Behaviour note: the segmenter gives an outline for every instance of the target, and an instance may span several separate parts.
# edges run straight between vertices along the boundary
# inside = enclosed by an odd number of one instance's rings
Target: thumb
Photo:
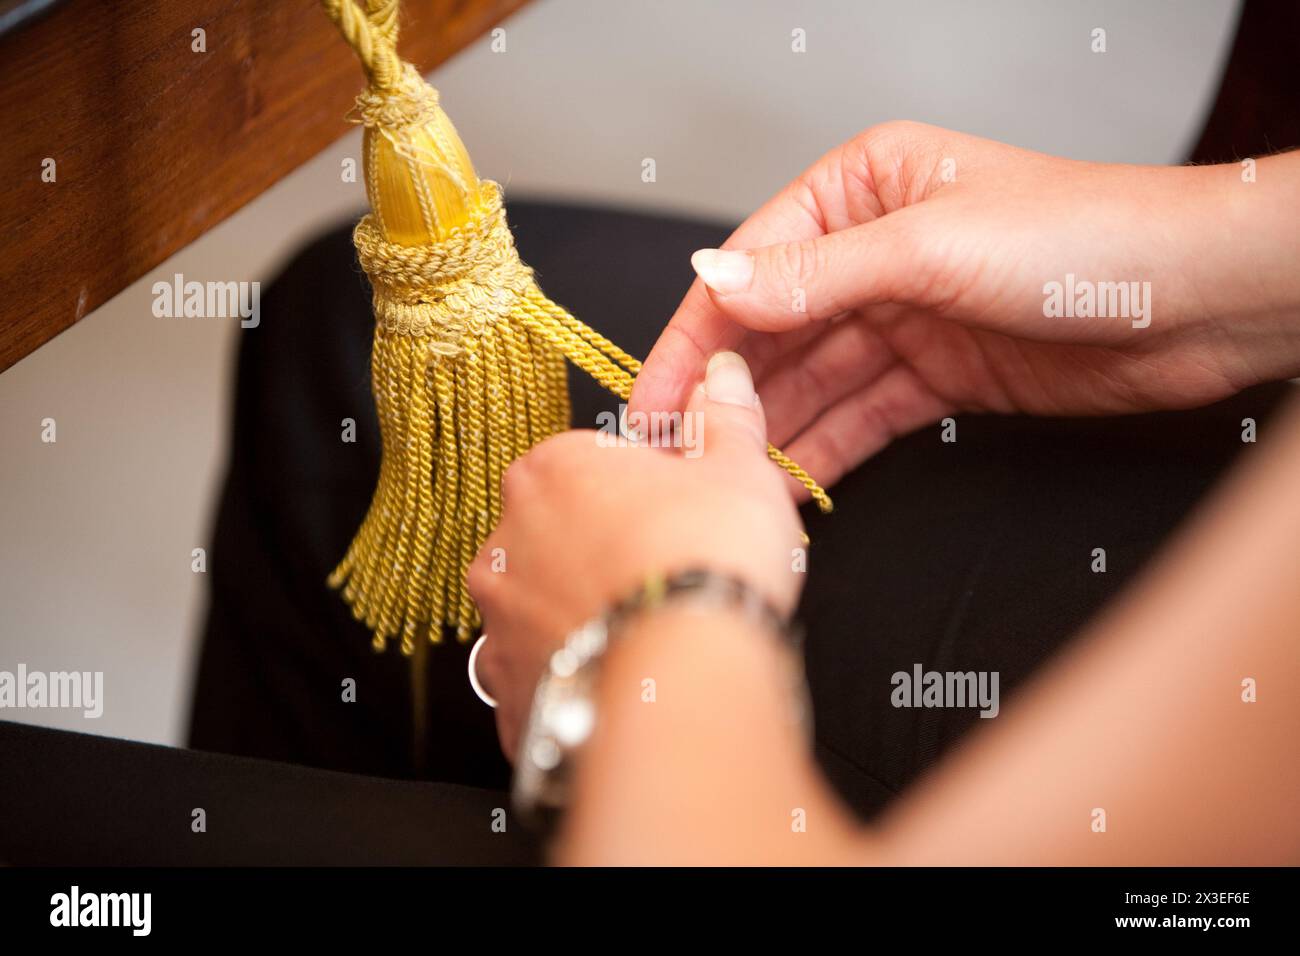
[[[734,461],[767,461],[767,444],[765,418],[755,390],[750,371],[744,359],[736,352],[724,351],[715,354],[709,359],[704,380],[695,390],[686,409],[684,427],[692,427],[697,437],[695,454],[703,453],[708,459],[728,459]],[[684,453],[691,456],[691,447],[683,441]]]
[[[813,238],[745,250],[702,249],[694,253],[690,262],[708,290],[713,304],[731,319],[750,330],[771,332],[784,331],[870,304],[896,300],[910,269],[907,243],[895,215]]]

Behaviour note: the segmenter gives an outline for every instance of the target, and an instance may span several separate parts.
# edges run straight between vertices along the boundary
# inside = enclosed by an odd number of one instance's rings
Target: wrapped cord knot
[[[371,215],[364,216],[353,233],[361,264],[373,285],[375,318],[389,333],[433,337],[435,352],[449,358],[463,353],[466,336],[482,337],[485,325],[506,319],[533,283],[532,270],[521,262],[503,212],[499,185],[490,181],[482,181],[482,213],[451,232],[441,241],[421,246],[408,246],[387,242]]]

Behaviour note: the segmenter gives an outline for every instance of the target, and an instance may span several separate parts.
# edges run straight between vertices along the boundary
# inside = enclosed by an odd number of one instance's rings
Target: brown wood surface
[[[72,324],[219,222],[347,131],[346,114],[365,80],[355,56],[313,0],[67,0],[36,21],[0,38],[0,371]],[[526,0],[408,0],[403,4],[401,53],[423,70],[430,69],[500,22]],[[49,156],[57,162],[57,182],[42,182],[42,161]],[[207,53],[193,52],[191,34],[199,26],[206,31]]]

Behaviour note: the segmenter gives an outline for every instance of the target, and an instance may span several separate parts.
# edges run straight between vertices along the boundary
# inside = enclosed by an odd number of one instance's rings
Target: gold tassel
[[[443,625],[454,627],[460,640],[468,640],[481,621],[465,585],[467,567],[501,515],[500,478],[509,462],[549,436],[570,427],[565,358],[626,402],[641,363],[544,296],[515,250],[497,183],[479,180],[457,132],[439,105],[438,93],[396,54],[397,0],[322,0],[322,6],[360,57],[370,86],[358,99],[353,118],[364,126],[363,167],[371,211],[353,233],[359,257],[372,285],[376,323],[371,369],[382,444],[380,476],[369,511],[351,546],[329,580],[371,631],[377,651],[399,636],[402,653],[413,654],[420,640],[440,641]],[[824,512],[832,508],[826,493],[796,464],[770,445],[768,454],[807,488]]]

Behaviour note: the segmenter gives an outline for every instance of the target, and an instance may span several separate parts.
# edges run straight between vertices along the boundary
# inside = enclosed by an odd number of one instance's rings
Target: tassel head
[[[438,93],[408,64],[404,64],[399,85],[391,89],[370,88],[359,97],[353,115],[363,126],[363,171],[366,190],[377,225],[388,241],[412,247],[439,241],[474,217],[480,206],[480,185],[470,157],[456,129],[440,105]]]

